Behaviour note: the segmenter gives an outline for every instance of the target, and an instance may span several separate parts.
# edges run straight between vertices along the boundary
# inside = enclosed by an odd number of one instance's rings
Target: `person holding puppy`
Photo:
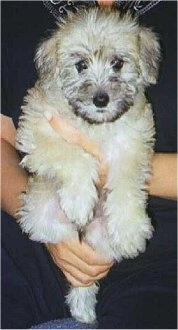
[[[176,156],[171,152],[176,151],[175,147],[174,136],[167,139],[162,135],[164,131],[159,135],[156,148],[162,152],[155,155],[153,163],[153,171],[154,175],[149,187],[151,195],[166,198],[167,207],[171,213],[166,215],[161,211],[155,213],[158,224],[158,231],[145,254],[134,260],[123,261],[120,265],[115,265],[106,279],[101,280],[101,289],[99,294],[97,310],[99,318],[99,327],[119,328],[136,327],[144,328],[144,325],[149,327],[157,325],[162,326],[167,324],[167,328],[173,325],[175,321],[173,295],[174,297],[173,282],[171,289],[169,281],[172,278],[170,274],[173,270],[172,259],[173,242],[169,240],[168,233],[172,234],[174,215],[174,204],[173,200],[176,196],[175,174],[176,170]],[[76,241],[64,242],[56,245],[48,244],[47,248],[57,266],[53,263],[44,247],[37,243],[32,242],[22,235],[16,223],[6,215],[2,229],[3,239],[3,255],[5,266],[8,271],[8,278],[4,279],[6,292],[3,296],[5,303],[3,318],[5,327],[26,327],[58,317],[63,318],[69,315],[64,305],[64,298],[66,282],[63,275],[75,286],[86,286],[104,277],[109,271],[112,264],[104,260],[83,242]],[[25,190],[27,175],[19,166],[18,156],[14,148],[15,130],[9,118],[3,117],[2,134],[2,153],[5,164],[2,168],[2,206],[5,211],[13,216],[19,206],[19,193]],[[151,295],[153,288],[151,284],[156,277],[162,275],[163,268],[170,272],[165,275],[165,287],[169,293],[165,295],[165,299],[161,299],[159,294]],[[154,20],[157,15],[161,15],[157,8],[161,8],[163,14],[166,6],[162,2],[148,14],[148,22],[150,16]],[[152,211],[157,208],[163,208],[162,199],[154,199]],[[142,308],[138,319],[134,306],[137,301],[141,301]],[[163,311],[167,304],[171,304],[172,308],[169,317]],[[160,118],[163,114],[157,113],[158,125],[161,130],[164,125]],[[168,107],[174,108],[172,94],[169,101],[164,100]],[[137,282],[144,295],[138,292],[132,294],[132,289],[137,286]],[[161,317],[153,313],[156,309],[156,305],[162,308]],[[6,96],[6,108],[10,108],[8,103],[12,102],[11,98],[12,94]],[[59,123],[54,116],[50,124],[55,128]],[[161,107],[163,102],[157,93],[157,107]],[[33,9],[22,5],[21,10],[26,13]],[[8,321],[4,318],[8,308],[11,312]],[[143,306],[142,300],[145,293],[148,298]],[[120,295],[122,291],[119,282],[125,287],[124,294]],[[23,319],[19,319],[18,314],[22,309]],[[173,10],[173,4],[170,8],[167,3],[166,10]],[[160,286],[164,295],[164,286],[161,281]],[[8,63],[14,69],[16,63]],[[7,182],[11,182],[11,189],[9,189]],[[128,318],[123,311],[126,307]],[[104,294],[106,286],[109,294]],[[134,310],[135,314],[130,318],[130,314]],[[171,56],[167,52],[167,61]],[[150,289],[146,292],[146,284]],[[173,23],[168,29],[174,28]],[[127,296],[131,297],[128,304]],[[29,264],[30,259],[34,267]],[[43,285],[39,284],[43,278]],[[168,258],[171,262],[167,265]],[[58,266],[63,272],[59,272]],[[147,272],[143,272],[146,266]],[[132,276],[132,282],[128,279]],[[112,304],[113,310],[109,309]],[[169,146],[168,140],[172,142]],[[172,258],[169,258],[169,251]],[[30,287],[33,288],[30,294]],[[46,12],[42,16],[43,20]],[[27,63],[31,69],[31,64]],[[164,152],[169,150],[169,154]],[[171,167],[171,177],[169,171]],[[164,82],[162,86],[164,91]],[[164,236],[167,231],[167,237]],[[14,251],[16,246],[18,250]],[[122,300],[119,295],[123,296]]]

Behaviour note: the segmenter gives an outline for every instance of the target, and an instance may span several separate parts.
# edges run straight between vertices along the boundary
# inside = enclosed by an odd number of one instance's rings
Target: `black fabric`
[[[46,249],[42,244],[29,240],[26,234],[22,234],[21,229],[14,219],[2,211],[2,246],[2,271],[1,284],[2,304],[1,327],[11,329],[18,328],[29,328],[33,325],[47,321],[51,319],[68,317],[69,316],[67,307],[64,303],[64,298],[68,285],[63,275],[55,265],[48,253]]]
[[[23,102],[24,95],[26,94],[27,89],[33,86],[37,78],[34,62],[33,63],[36,48],[41,39],[45,37],[48,31],[55,28],[55,19],[47,10],[42,3],[42,1],[3,1],[1,6],[2,12],[2,113],[12,117],[17,127],[18,119],[20,112],[20,108]]]
[[[147,26],[152,27],[154,31],[158,33],[162,48],[162,59],[158,84],[149,88],[148,93],[154,107],[156,130],[157,133],[155,150],[162,152],[177,152],[177,76],[177,1],[162,1],[150,11],[141,16],[140,17],[140,22]]]
[[[176,202],[150,196],[148,210],[152,217],[155,228],[155,233],[145,253],[132,260],[126,260],[113,267],[106,279],[101,281],[97,307],[97,311],[99,322],[98,328],[176,328],[176,253],[177,249],[176,240],[176,206]],[[63,275],[54,264],[43,245],[29,240],[27,236],[23,234],[14,219],[2,212],[2,328],[27,328],[38,323],[70,316],[64,302],[67,285]],[[44,31],[49,31],[55,27],[55,19],[47,10],[41,1],[3,1],[1,5],[2,9],[2,113],[12,117],[16,126],[20,112],[20,107],[27,89],[32,87],[37,78],[35,67],[33,61],[35,50],[41,38],[48,34]],[[176,152],[177,145],[176,136],[177,81],[176,72],[177,55],[176,42],[177,22],[176,18],[177,8],[176,1],[163,1],[139,18],[144,25],[152,26],[160,35],[163,51],[163,59],[160,75],[159,84],[148,89],[148,95],[154,105],[157,133],[156,151],[169,152]]]

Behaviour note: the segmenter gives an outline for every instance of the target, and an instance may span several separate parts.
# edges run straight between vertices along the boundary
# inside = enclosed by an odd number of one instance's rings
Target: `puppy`
[[[119,261],[123,258],[133,258],[145,250],[146,240],[151,238],[153,230],[150,220],[145,210],[147,201],[146,183],[151,174],[150,165],[153,152],[155,130],[151,106],[146,100],[144,91],[147,86],[157,82],[160,49],[157,37],[150,29],[139,26],[138,22],[128,14],[122,15],[116,10],[94,8],[87,10],[82,10],[76,14],[70,14],[66,22],[59,25],[53,35],[39,46],[35,59],[39,77],[34,87],[28,91],[17,131],[17,148],[26,155],[20,164],[33,174],[29,181],[26,193],[21,196],[23,204],[19,211],[21,228],[32,240],[56,243],[71,238],[78,238],[78,232],[83,231],[83,239],[97,251],[104,254],[108,259]],[[96,159],[78,146],[69,144],[54,132],[45,118],[44,112],[49,109],[54,109],[88,137],[92,141],[99,145],[108,168],[108,175],[104,190],[105,198],[102,216],[93,218],[93,212],[100,200],[96,185],[98,178],[98,164]],[[73,317],[81,321],[91,323],[96,319],[95,311],[97,283],[89,287],[81,288],[70,288],[66,299]],[[60,211],[59,204],[67,217]]]

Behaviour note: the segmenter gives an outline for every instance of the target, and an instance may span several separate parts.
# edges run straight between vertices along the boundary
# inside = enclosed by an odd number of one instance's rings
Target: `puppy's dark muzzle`
[[[97,92],[93,98],[93,102],[95,106],[100,108],[105,107],[108,105],[109,101],[109,95],[107,93],[103,92],[98,92],[98,94]]]

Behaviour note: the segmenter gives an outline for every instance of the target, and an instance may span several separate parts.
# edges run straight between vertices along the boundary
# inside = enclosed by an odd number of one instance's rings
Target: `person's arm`
[[[164,198],[171,199],[177,199],[177,154],[175,153],[155,153],[154,155],[152,164],[153,168],[152,167],[153,174],[150,180],[148,188],[149,194],[152,195]]]
[[[19,197],[21,192],[26,190],[27,179],[27,175],[26,171],[19,166],[20,159],[17,152],[15,148],[15,137],[16,131],[12,119],[8,117],[1,115],[1,203],[2,209],[12,216],[15,217],[16,212],[20,206],[20,201]]]

